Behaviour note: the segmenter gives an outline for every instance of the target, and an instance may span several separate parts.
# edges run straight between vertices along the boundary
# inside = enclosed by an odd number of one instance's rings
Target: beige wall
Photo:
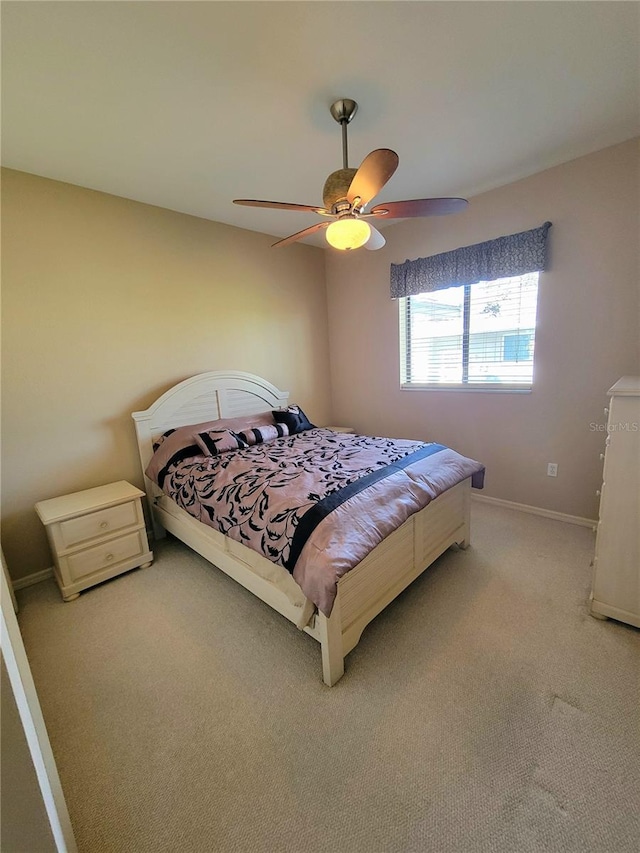
[[[604,421],[605,390],[621,375],[640,371],[638,317],[638,140],[573,161],[474,198],[467,213],[456,216],[403,222],[386,229],[388,244],[383,250],[345,255],[300,245],[271,253],[267,236],[9,170],[2,172],[2,542],[15,579],[52,565],[45,534],[33,510],[35,501],[121,478],[142,484],[130,412],[145,407],[174,383],[197,372],[228,367],[259,373],[290,392],[317,422],[346,423],[366,432],[441,441],[487,464],[486,494],[584,517],[596,516],[603,434],[588,427]],[[440,252],[540,225],[547,218],[555,224],[550,233],[551,265],[540,281],[535,387],[529,395],[399,391],[398,306],[388,298],[389,263]],[[331,383],[329,387],[325,263],[329,308]],[[559,463],[558,479],[545,476],[548,461]]]
[[[324,253],[319,248],[297,245],[282,251],[270,250],[270,237],[10,170],[2,171],[2,545],[14,579],[52,565],[45,534],[33,510],[35,501],[120,479],[143,485],[130,412],[144,408],[176,382],[202,371],[230,368],[258,373],[288,391],[319,424],[330,420]]]
[[[583,517],[597,517],[596,490],[601,483],[603,433],[590,431],[590,423],[604,424],[605,391],[622,375],[640,372],[638,306],[639,166],[638,139],[568,163],[473,198],[466,213],[457,216],[403,221],[386,229],[387,246],[378,252],[326,253],[334,422],[354,425],[359,431],[442,442],[485,463],[487,470],[485,494]],[[449,250],[538,226],[548,219],[554,224],[550,232],[550,269],[540,277],[534,389],[530,395],[432,391],[399,391],[398,305],[389,298],[389,264]],[[559,463],[558,479],[546,477],[547,461]]]

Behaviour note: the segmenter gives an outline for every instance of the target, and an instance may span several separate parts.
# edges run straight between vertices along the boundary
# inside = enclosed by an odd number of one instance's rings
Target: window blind
[[[520,276],[480,282],[404,297],[400,301],[401,379],[403,385],[463,385],[532,387],[538,281],[538,272]]]

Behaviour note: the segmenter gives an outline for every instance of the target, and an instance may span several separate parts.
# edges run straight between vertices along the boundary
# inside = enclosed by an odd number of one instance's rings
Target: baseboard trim
[[[53,567],[51,567],[12,581],[13,590],[19,590],[36,584],[54,577],[54,571]]]
[[[580,517],[546,509],[479,494],[472,493],[472,500],[498,506],[552,519],[580,526],[594,528],[597,526],[597,520]]]

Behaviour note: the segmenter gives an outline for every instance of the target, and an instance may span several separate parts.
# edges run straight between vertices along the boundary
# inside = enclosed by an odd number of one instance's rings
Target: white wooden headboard
[[[144,473],[153,454],[153,440],[168,429],[223,418],[237,417],[259,413],[271,409],[286,407],[289,395],[259,376],[239,371],[211,371],[194,376],[181,382],[167,391],[146,410],[132,413],[135,426],[142,469]],[[155,496],[161,494],[157,486],[145,477],[145,486],[151,506]]]

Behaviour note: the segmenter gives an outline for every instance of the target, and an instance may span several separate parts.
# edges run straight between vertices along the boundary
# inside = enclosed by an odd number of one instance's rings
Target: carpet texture
[[[474,504],[471,549],[449,551],[373,622],[347,660],[345,677],[332,689],[321,684],[320,645],[181,544],[169,538],[156,544],[154,566],[126,574],[63,604],[53,580],[20,591],[20,623],[81,853],[231,852],[384,853],[395,851],[450,853],[636,852],[640,847],[640,631],[613,621],[596,621],[587,612],[594,534],[588,529],[492,506]]]

